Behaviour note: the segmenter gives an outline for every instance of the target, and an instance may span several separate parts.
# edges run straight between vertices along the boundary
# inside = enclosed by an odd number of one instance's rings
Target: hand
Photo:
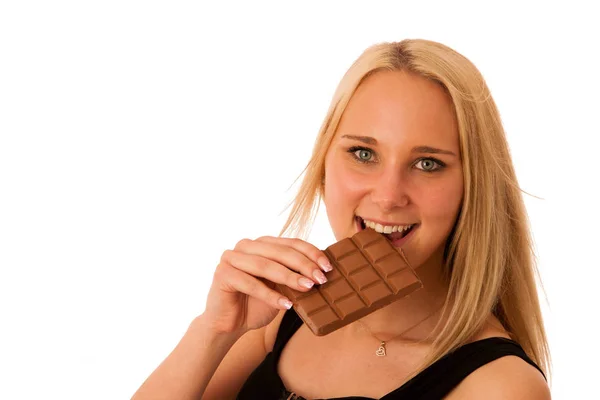
[[[310,290],[313,285],[325,283],[323,271],[327,272],[332,269],[328,260],[323,252],[311,244],[300,239],[273,237],[262,237],[256,240],[244,239],[239,241],[233,250],[226,250],[223,254],[214,274],[212,285],[209,291],[204,318],[215,331],[221,333],[237,333],[242,334],[249,330],[260,328],[270,323],[281,310],[291,308],[291,301],[274,289],[276,283],[286,285],[295,290],[306,292]]]

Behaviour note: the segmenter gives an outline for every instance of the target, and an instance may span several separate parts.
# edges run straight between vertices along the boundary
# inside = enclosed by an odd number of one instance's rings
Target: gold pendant
[[[380,346],[376,352],[376,355],[379,356],[386,356],[386,353],[385,342],[382,341],[380,345]]]

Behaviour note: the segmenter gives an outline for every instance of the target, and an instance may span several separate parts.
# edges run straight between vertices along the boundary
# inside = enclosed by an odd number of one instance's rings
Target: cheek
[[[349,235],[348,231],[354,230],[354,215],[361,200],[364,196],[367,185],[363,182],[364,178],[347,168],[343,168],[339,162],[328,165],[326,162],[325,169],[325,180],[323,202],[325,206],[328,219],[335,235],[338,240]]]
[[[366,186],[364,182],[364,177],[354,171],[350,168],[345,167],[340,160],[333,160],[329,163],[326,163],[325,167],[326,173],[324,201],[329,203],[341,207],[353,205],[353,201],[358,199],[364,195]]]
[[[426,206],[428,217],[437,220],[441,222],[445,222],[449,224],[453,224],[458,213],[462,201],[463,191],[462,181],[433,188],[427,192],[426,196],[423,197],[423,201]]]

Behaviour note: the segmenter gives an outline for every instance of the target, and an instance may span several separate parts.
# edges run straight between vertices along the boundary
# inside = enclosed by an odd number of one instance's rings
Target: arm
[[[134,395],[132,400],[167,399],[171,400],[214,399],[222,400],[235,397],[249,375],[267,355],[266,346],[274,341],[276,330],[272,327],[279,324],[278,311],[281,317],[289,306],[289,299],[274,289],[275,283],[286,285],[296,290],[308,292],[311,285],[305,286],[304,281],[313,282],[315,270],[322,273],[324,253],[309,243],[298,239],[264,237],[256,240],[242,239],[234,249],[225,251],[215,271],[209,292],[204,313],[193,321],[185,335],[171,353],[146,380]]]
[[[270,324],[262,328],[249,331],[240,337],[233,345],[229,345],[234,338],[219,338],[202,326],[201,316],[196,319],[178,346],[165,361],[161,364],[138,390],[131,400],[160,399],[191,399],[214,400],[234,399],[250,374],[264,359],[268,352],[272,350],[280,323],[285,312],[281,311]],[[202,337],[206,337],[206,347],[197,344],[203,342]]]
[[[281,321],[285,312],[281,311],[270,324],[260,329],[250,331],[237,341],[225,357],[210,381],[201,400],[231,400],[235,399],[243,385],[251,374],[272,350]]]
[[[215,371],[229,350],[240,337],[235,334],[218,334],[205,324],[200,315],[194,320],[181,340],[171,353],[146,380],[133,396],[131,400],[160,399],[200,399]]]

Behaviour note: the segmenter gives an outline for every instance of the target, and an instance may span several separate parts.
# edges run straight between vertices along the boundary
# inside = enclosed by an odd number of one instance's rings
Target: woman
[[[281,236],[239,241],[234,250],[225,251],[216,269],[205,312],[195,319],[174,351],[141,386],[134,398],[273,399],[327,398],[370,399],[548,399],[549,352],[536,289],[534,256],[525,207],[521,196],[498,111],[481,74],[469,60],[442,44],[423,39],[373,45],[358,58],[342,79],[320,131],[300,189]],[[337,241],[366,228],[384,232],[395,246],[402,247],[423,282],[424,288],[328,335],[319,337],[313,335],[274,286],[277,282],[303,292],[325,282],[330,266],[321,250],[302,240],[282,237],[288,231],[303,237],[322,199]]]

